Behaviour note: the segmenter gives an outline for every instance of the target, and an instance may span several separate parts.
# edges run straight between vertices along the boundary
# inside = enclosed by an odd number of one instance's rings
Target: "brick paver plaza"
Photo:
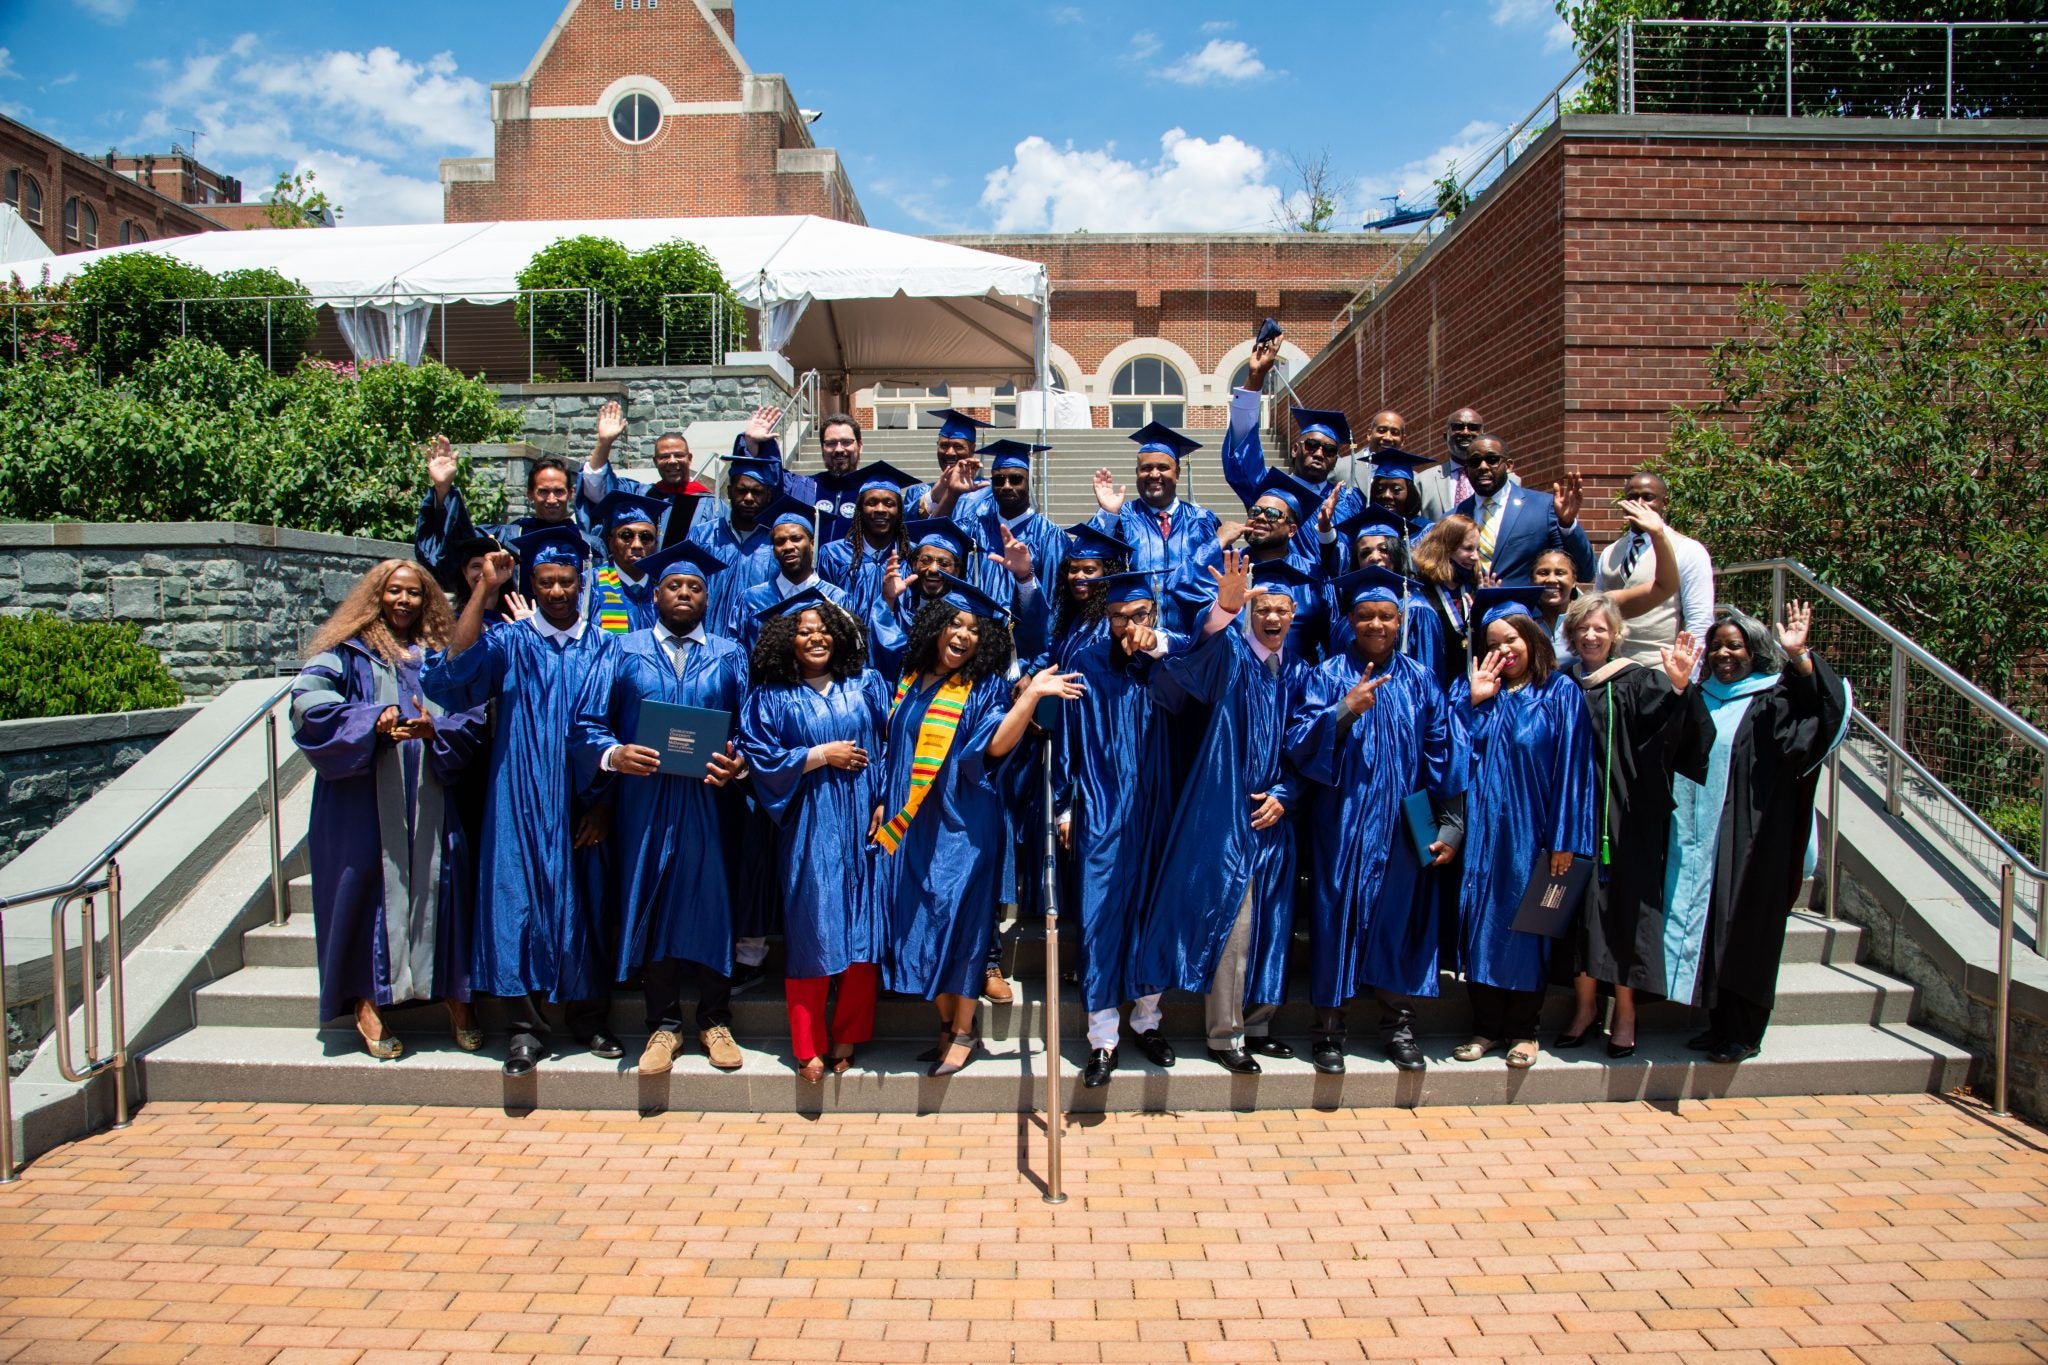
[[[0,1361],[439,1362],[574,1355],[584,1365],[625,1357],[927,1361],[1341,1360],[1426,1357],[1683,1359],[1714,1350],[1759,1362],[2048,1360],[2048,1137],[1969,1103],[1930,1095],[1477,1109],[1111,1116],[1070,1130],[1067,1205],[1048,1207],[1020,1169],[1043,1170],[1043,1132],[1020,1116],[703,1117],[243,1105],[151,1105],[131,1128],[49,1154],[0,1196]]]

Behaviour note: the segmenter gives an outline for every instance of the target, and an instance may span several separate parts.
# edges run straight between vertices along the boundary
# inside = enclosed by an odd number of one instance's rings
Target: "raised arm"
[[[1625,618],[1636,618],[1672,597],[1679,589],[1679,566],[1676,548],[1662,519],[1646,502],[1624,501],[1619,505],[1633,529],[1642,531],[1650,540],[1654,570],[1653,579],[1650,583],[1614,589],[1607,594]]]

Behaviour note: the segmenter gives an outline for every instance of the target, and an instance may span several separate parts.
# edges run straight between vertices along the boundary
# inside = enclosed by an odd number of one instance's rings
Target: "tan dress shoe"
[[[655,1075],[667,1073],[672,1069],[674,1059],[681,1047],[681,1039],[676,1033],[666,1030],[659,1030],[652,1035],[644,1049],[638,1064],[638,1072],[643,1075]]]
[[[736,1070],[742,1066],[744,1058],[729,1028],[724,1025],[716,1025],[700,1033],[700,1040],[712,1065],[721,1070]]]
[[[982,994],[990,1002],[1002,1004],[1011,1003],[1014,999],[1014,992],[1007,980],[999,971],[989,971],[986,976]]]

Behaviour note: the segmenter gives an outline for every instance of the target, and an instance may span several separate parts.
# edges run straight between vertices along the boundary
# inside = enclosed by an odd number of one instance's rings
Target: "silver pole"
[[[2035,937],[2035,950],[2038,955],[2048,956],[2048,877],[2037,880],[2037,907]],[[2048,757],[2044,757],[2040,841],[2035,852],[2036,866],[2048,866]]]
[[[108,982],[110,1000],[113,1052],[111,1063],[113,1071],[116,1109],[113,1127],[122,1130],[130,1125],[130,1107],[127,1087],[128,1043],[125,1022],[125,968],[123,958],[121,921],[122,905],[121,875],[117,859],[108,863],[107,892],[109,911],[108,942],[109,959]]]
[[[273,311],[274,305],[271,300],[266,299],[266,369],[274,370],[273,329]]]
[[[1045,819],[1043,874],[1046,926],[1045,949],[1045,992],[1046,1102],[1048,1155],[1045,1203],[1057,1205],[1067,1201],[1062,1186],[1061,1146],[1063,1114],[1060,1074],[1061,1053],[1060,1022],[1062,999],[1059,966],[1058,911],[1052,777],[1052,740],[1050,734],[1044,747],[1044,775]]]
[[[96,909],[94,896],[86,895],[80,905],[82,1000],[82,1017],[86,1063],[89,1069],[97,1066],[102,1059],[99,1049],[99,1024]]]
[[[1953,79],[1954,57],[1954,23],[1945,25],[1946,45],[1946,54],[1944,119],[1954,119]]]
[[[1838,919],[1839,873],[1839,838],[1842,815],[1841,792],[1841,748],[1839,744],[1830,754],[1829,791],[1829,844],[1826,892],[1826,915],[1829,920]]]
[[[282,867],[277,719],[274,709],[266,719],[266,750],[268,766],[269,806],[268,816],[273,896],[274,924],[282,927],[287,920],[286,890]]]
[[[7,1016],[5,982],[4,941],[0,941],[0,1185],[14,1182],[17,1178],[14,1156],[13,1118],[11,1103],[11,1089],[4,1034],[4,1022]],[[62,964],[57,962],[57,968],[60,972]]]
[[[526,376],[521,383],[531,383],[535,373],[535,344],[534,339],[539,321],[537,310],[538,306],[537,296],[528,295],[529,309],[528,326],[529,336],[529,363]]]
[[[1888,731],[1893,743],[1903,748],[1905,739],[1907,696],[1906,687],[1908,666],[1905,651],[1895,643],[1892,650],[1891,689]],[[1888,813],[1896,817],[1901,814],[1903,765],[1894,754],[1887,762],[1886,799]]]
[[[2002,864],[2000,883],[2000,926],[1998,950],[1998,971],[1994,1023],[1994,1115],[2007,1117],[2008,1037],[2010,1006],[2012,945],[2014,930],[2015,873],[2012,864]]]
[[[1772,570],[1772,597],[1771,620],[1774,624],[1783,622],[1785,618],[1787,580],[1785,571],[1781,566]]]
[[[1785,26],[1785,73],[1786,81],[1785,104],[1785,115],[1788,119],[1794,117],[1793,68],[1793,26],[1788,22]]]

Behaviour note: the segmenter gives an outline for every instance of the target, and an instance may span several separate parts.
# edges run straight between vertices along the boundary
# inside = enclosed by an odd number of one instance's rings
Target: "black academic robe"
[[[1572,952],[1553,959],[1573,973],[1584,972],[1597,980],[1657,994],[1666,993],[1663,945],[1665,866],[1670,834],[1673,772],[1704,783],[1714,729],[1697,685],[1678,693],[1662,670],[1618,660],[1618,668],[1596,671],[1590,681],[1578,665],[1569,670],[1584,690],[1591,727],[1595,790],[1603,841],[1597,855],[1597,877],[1588,887]]]

